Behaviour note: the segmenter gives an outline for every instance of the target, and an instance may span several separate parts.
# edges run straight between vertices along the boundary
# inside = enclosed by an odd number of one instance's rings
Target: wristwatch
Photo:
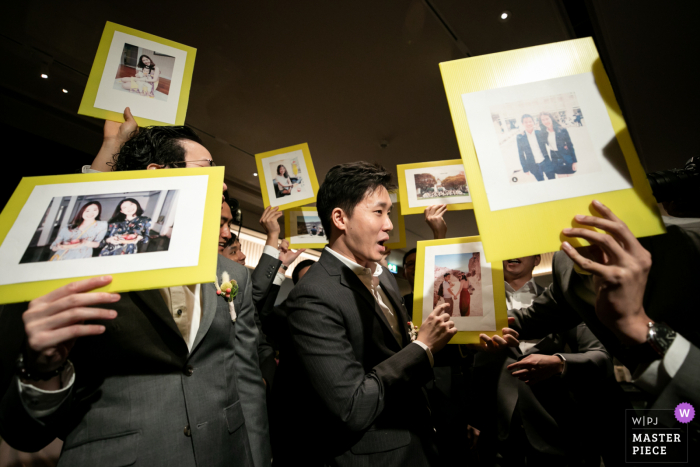
[[[648,322],[648,329],[646,341],[653,350],[662,358],[663,358],[665,354],[677,336],[676,332],[669,327],[662,323]]]
[[[41,372],[28,369],[26,366],[23,353],[20,354],[16,361],[16,373],[19,378],[24,380],[39,381],[46,381],[62,374],[68,364],[68,359],[59,367],[53,370],[46,372]]]

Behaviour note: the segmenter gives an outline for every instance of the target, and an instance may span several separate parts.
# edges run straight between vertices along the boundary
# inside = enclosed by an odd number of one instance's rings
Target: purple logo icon
[[[695,411],[692,405],[688,403],[684,402],[678,405],[675,409],[674,414],[676,419],[681,423],[688,423],[694,419],[695,415]]]

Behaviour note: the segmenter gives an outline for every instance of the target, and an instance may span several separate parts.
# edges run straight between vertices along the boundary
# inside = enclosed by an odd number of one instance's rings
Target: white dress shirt
[[[556,135],[554,131],[551,131],[547,130],[548,138],[548,142],[547,142],[550,151],[556,151],[558,150],[556,142]]]
[[[508,315],[511,316],[510,310],[529,307],[534,301],[537,296],[537,290],[534,278],[532,278],[516,291],[507,281],[505,285],[507,308],[509,311]],[[535,339],[531,340],[520,340],[519,348],[524,353],[536,345],[541,339]]]
[[[524,131],[526,135],[534,157],[535,162],[539,164],[545,160],[545,158],[542,152],[534,130],[531,132]]]
[[[391,330],[398,342],[402,342],[402,332],[399,323],[399,318],[392,306],[390,301],[381,287],[379,278],[383,270],[377,263],[371,263],[371,268],[366,268],[349,259],[328,247],[325,247],[325,251],[327,251],[338,259],[354,273],[355,273],[362,282],[367,288],[375,299],[387,320],[390,326]],[[434,363],[432,354],[427,345],[418,341],[411,342],[423,347],[427,354],[432,367]]]

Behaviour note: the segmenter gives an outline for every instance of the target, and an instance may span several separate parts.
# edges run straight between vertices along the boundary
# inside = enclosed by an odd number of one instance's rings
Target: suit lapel
[[[154,290],[147,290],[132,292],[135,294],[141,299],[154,314],[163,321],[166,326],[174,332],[181,338],[182,338],[181,332],[180,332],[158,289]]]
[[[201,318],[200,323],[190,354],[193,353],[208,331],[212,323],[216,313],[217,303],[217,299],[222,300],[216,293],[216,286],[212,283],[200,284],[201,304]]]
[[[402,301],[392,285],[388,275],[390,272],[384,268],[380,277],[380,284],[383,290],[390,301],[395,313],[396,313],[404,342],[400,343],[404,346],[407,345],[410,340],[408,338],[408,329],[407,325],[409,320],[407,314],[402,305]],[[380,264],[378,267],[382,267]]]

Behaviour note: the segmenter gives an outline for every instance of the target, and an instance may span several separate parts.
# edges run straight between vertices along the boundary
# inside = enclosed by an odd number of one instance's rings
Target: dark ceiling
[[[38,1],[6,2],[0,22],[0,48],[4,56],[0,77],[2,123],[75,150],[75,158],[61,161],[64,172],[73,172],[100,147],[102,122],[75,114],[106,21],[111,21],[195,47],[197,55],[186,123],[200,132],[218,164],[225,165],[231,194],[241,200],[250,227],[262,210],[253,154],[307,141],[320,180],[334,164],[357,160],[376,160],[395,171],[396,164],[460,158],[439,70],[438,63],[460,58],[570,39],[593,33],[628,120],[636,145],[648,170],[672,168],[691,155],[690,134],[666,134],[674,127],[664,114],[655,114],[651,133],[648,115],[657,108],[672,114],[698,108],[697,93],[688,87],[669,86],[668,75],[690,84],[698,79],[678,62],[691,50],[690,18],[672,8],[651,12],[643,6],[652,2],[560,0],[433,0],[326,2],[296,1],[173,1],[134,7],[125,2],[90,1]],[[451,236],[478,234],[472,211],[447,213]],[[409,244],[432,237],[421,215],[406,217]],[[22,151],[38,165],[46,154],[33,154],[31,140]],[[691,129],[692,119],[680,118],[674,126]],[[660,103],[658,108],[639,98],[645,92]],[[41,80],[38,74],[47,69],[51,79]],[[511,13],[508,21],[499,20],[503,10]],[[388,141],[385,150],[378,143]]]

